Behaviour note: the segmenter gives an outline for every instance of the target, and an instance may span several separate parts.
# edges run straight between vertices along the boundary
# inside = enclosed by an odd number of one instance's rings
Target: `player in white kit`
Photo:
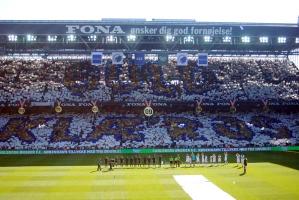
[[[228,155],[226,151],[224,154],[224,161],[226,165],[228,162],[227,158],[228,160]]]
[[[196,155],[196,162],[199,167],[200,164],[200,154],[198,152]]]
[[[213,154],[213,163],[216,163],[216,156],[217,155]]]
[[[203,165],[205,162],[205,157],[204,153],[201,153],[201,159]]]
[[[240,154],[238,153],[236,153],[236,160],[237,166],[240,162]]]
[[[245,155],[243,153],[241,156],[241,161],[242,167],[244,164]]]
[[[222,161],[221,155],[219,153],[218,158],[218,163],[221,163]]]

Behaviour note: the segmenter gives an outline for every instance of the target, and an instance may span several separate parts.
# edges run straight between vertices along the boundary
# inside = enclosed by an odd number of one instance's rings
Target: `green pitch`
[[[163,200],[174,199],[191,199],[178,184],[174,180],[173,175],[203,175],[223,190],[232,196],[237,199],[251,200],[260,199],[273,199],[286,200],[299,199],[299,192],[297,184],[299,176],[299,152],[256,152],[246,154],[249,160],[248,173],[242,176],[242,169],[234,164],[211,166],[190,167],[170,168],[168,164],[160,168],[116,168],[112,171],[105,169],[101,172],[96,172],[98,155],[73,155],[5,156],[0,156],[0,200],[33,200],[37,199],[50,200],[65,200],[102,199],[106,200],[113,199],[159,199]],[[229,153],[230,161],[236,160],[233,155]]]

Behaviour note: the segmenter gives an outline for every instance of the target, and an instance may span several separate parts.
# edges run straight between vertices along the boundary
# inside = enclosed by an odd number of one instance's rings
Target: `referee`
[[[245,158],[243,164],[243,166],[244,172],[242,173],[246,174],[248,161],[247,162],[247,158]]]

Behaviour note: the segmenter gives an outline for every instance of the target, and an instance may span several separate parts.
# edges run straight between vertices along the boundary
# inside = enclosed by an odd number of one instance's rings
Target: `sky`
[[[278,23],[297,23],[299,14],[299,0],[285,0],[281,1],[275,0],[82,0],[84,1],[74,0],[0,0],[0,20],[99,20],[103,18],[143,18],[149,20],[154,19],[194,19],[198,21],[221,22],[255,22]]]

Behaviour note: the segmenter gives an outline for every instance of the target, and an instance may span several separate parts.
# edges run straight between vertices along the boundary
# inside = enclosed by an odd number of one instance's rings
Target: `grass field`
[[[43,155],[35,156],[31,155],[15,156],[0,156],[0,199],[3,200],[56,200],[65,199],[69,200],[94,199],[159,199],[163,200],[174,199],[191,199],[188,195],[174,180],[173,175],[203,175],[223,190],[228,193],[236,199],[252,200],[259,199],[263,200],[267,199],[292,200],[299,199],[298,181],[299,175],[299,152],[254,152],[246,154],[249,160],[248,173],[242,176],[242,169],[232,163],[227,165],[213,166],[209,166],[172,168],[166,165],[161,168],[117,168],[112,171],[106,169],[102,172],[96,172],[97,155]],[[234,160],[233,154],[230,154],[230,161]]]

